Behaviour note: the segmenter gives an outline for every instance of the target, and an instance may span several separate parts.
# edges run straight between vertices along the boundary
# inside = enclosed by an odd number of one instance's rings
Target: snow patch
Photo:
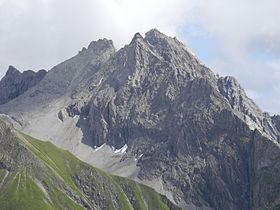
[[[143,153],[141,154],[137,157],[136,156],[134,160],[137,161],[143,156]]]
[[[245,121],[248,126],[249,126],[250,130],[253,130],[258,129],[259,131],[259,127],[256,123],[256,122],[253,121],[250,117],[246,116],[245,117]]]
[[[114,151],[114,153],[125,153],[128,147],[126,143],[122,148],[119,149]]]
[[[250,117],[246,116],[245,115],[245,120],[246,124],[250,127],[248,128],[253,131],[253,130],[257,129],[262,135],[271,140],[274,141],[268,134],[267,136],[267,132],[266,134],[261,127],[256,123],[258,122],[253,121]]]
[[[97,85],[95,86],[99,86],[102,82],[103,80],[103,76],[99,81]]]
[[[99,147],[95,146],[94,147],[94,152],[95,152],[99,150],[105,146],[105,143],[100,146]]]

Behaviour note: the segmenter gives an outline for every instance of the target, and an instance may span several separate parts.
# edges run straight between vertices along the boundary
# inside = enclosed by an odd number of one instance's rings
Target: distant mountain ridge
[[[111,173],[128,177],[153,187],[184,209],[209,210],[240,210],[276,209],[279,204],[280,195],[278,186],[279,170],[278,162],[280,129],[279,116],[271,116],[261,111],[258,107],[248,96],[234,77],[218,77],[208,68],[182,43],[175,38],[169,37],[153,28],[143,36],[137,32],[129,44],[116,51],[111,40],[104,39],[93,42],[72,58],[52,68],[39,83],[9,102],[0,106],[0,112],[9,115],[17,128],[37,138],[49,140],[58,146],[68,150],[85,161]],[[127,150],[120,152],[116,150],[127,146]]]
[[[30,71],[32,70],[25,71],[22,73],[14,67],[13,66],[9,66],[5,76],[1,79],[0,84],[0,104],[2,104],[6,103],[22,94],[30,88],[34,86],[42,80],[47,73],[47,71],[45,70],[39,70],[38,72]]]

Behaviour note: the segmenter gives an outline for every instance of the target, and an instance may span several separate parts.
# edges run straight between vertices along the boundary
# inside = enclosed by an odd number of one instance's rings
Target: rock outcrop
[[[280,189],[277,183],[278,175],[279,132],[280,124],[279,116],[272,117],[261,111],[253,101],[249,99],[239,83],[232,77],[218,77],[208,68],[182,43],[175,38],[168,37],[154,28],[143,36],[137,32],[130,43],[116,52],[111,41],[103,39],[93,43],[74,57],[54,67],[39,84],[14,100],[0,107],[0,111],[9,115],[20,124],[23,131],[41,138],[52,141],[59,146],[67,149],[81,158],[106,170],[121,175],[128,169],[133,171],[125,174],[143,183],[149,184],[186,210],[240,210],[274,209],[279,205]]]
[[[5,76],[1,79],[0,84],[0,104],[3,104],[8,102],[21,95],[29,89],[37,84],[43,79],[47,72],[44,70],[39,70],[38,72],[30,71],[32,70],[25,71],[22,73],[14,67],[13,66],[9,66],[8,71],[7,71]]]

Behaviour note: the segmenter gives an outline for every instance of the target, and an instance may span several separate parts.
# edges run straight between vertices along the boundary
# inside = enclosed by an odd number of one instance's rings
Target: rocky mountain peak
[[[112,40],[109,40],[105,38],[104,39],[100,39],[96,41],[93,41],[89,44],[88,49],[89,49],[97,53],[100,52],[102,52],[108,49],[110,50],[111,49],[115,49],[114,45]]]
[[[22,94],[30,88],[34,86],[44,78],[44,76],[48,73],[44,70],[41,70],[37,72],[31,71],[33,70],[28,70],[21,73],[21,72],[14,67],[10,65],[5,75],[0,81],[0,104],[4,104]]]
[[[143,50],[145,49],[147,51],[149,47],[147,43],[144,39],[142,35],[138,32],[133,36],[133,37],[129,45],[128,46],[130,52],[131,50],[131,52],[135,50]]]
[[[89,47],[76,56],[54,67],[40,83],[25,94],[7,105],[0,106],[0,110],[9,110],[4,113],[22,113],[20,120],[27,121],[25,131],[51,141],[77,154],[88,161],[92,161],[95,154],[91,152],[87,157],[84,153],[84,141],[90,147],[99,148],[103,146],[116,149],[126,148],[122,156],[122,166],[104,163],[99,163],[111,172],[116,169],[120,172],[127,159],[139,167],[135,173],[142,182],[155,180],[158,186],[162,184],[165,192],[179,204],[187,209],[212,210],[222,210],[251,209],[251,201],[257,201],[257,194],[253,196],[251,192],[260,189],[260,195],[268,189],[262,179],[261,169],[263,166],[273,169],[273,162],[269,162],[270,151],[274,151],[278,160],[279,144],[274,140],[279,139],[280,117],[272,117],[263,113],[248,96],[234,77],[218,77],[197,59],[195,55],[181,42],[174,38],[166,36],[156,29],[152,29],[143,37],[137,32],[129,44],[115,52],[112,41],[105,39],[92,42]],[[272,178],[278,171],[272,171],[273,176],[264,178],[273,184],[277,181]],[[264,201],[269,202],[277,200],[269,196]],[[102,156],[102,161],[107,158],[109,152]],[[254,185],[260,179],[261,187]],[[264,151],[268,159],[263,161]],[[261,166],[253,166],[258,161]],[[267,204],[257,204],[262,207]]]
[[[152,29],[145,34],[145,38],[144,39],[151,45],[159,49],[164,50],[169,50],[173,49],[186,48],[186,46],[175,37],[174,38],[166,35],[162,33],[158,30],[156,29]]]
[[[132,40],[132,42],[137,40],[138,39],[143,39],[143,37],[138,31],[134,36]]]
[[[6,73],[6,77],[19,75],[20,73],[20,71],[13,66],[11,64],[8,68],[7,72]]]
[[[151,42],[152,43],[157,41],[160,40],[168,39],[169,37],[166,35],[160,32],[160,31],[156,29],[153,29],[149,30],[149,31],[145,33],[145,39]]]
[[[220,77],[217,81],[218,88],[220,92],[225,98],[229,103],[234,111],[238,111],[239,117],[245,121],[249,126],[251,130],[256,129],[268,138],[280,141],[279,134],[280,129],[277,129],[277,125],[275,120],[276,118],[271,117],[268,113],[262,112],[258,106],[248,97],[245,91],[235,78],[231,76],[227,76],[225,77]]]

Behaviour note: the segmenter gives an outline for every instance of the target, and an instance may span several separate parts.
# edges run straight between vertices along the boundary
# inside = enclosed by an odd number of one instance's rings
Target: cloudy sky
[[[19,0],[0,0],[0,77],[2,77],[10,64],[21,70],[31,69],[36,70],[44,68],[48,69],[62,61],[76,54],[83,46],[87,46],[92,40],[105,37],[113,40],[117,49],[128,43],[136,32],[144,33],[152,28],[156,28],[171,36],[176,36],[195,52],[199,58],[215,72],[221,75],[230,75],[235,76],[246,90],[247,94],[256,101],[262,109],[271,113],[280,113],[280,5],[280,0],[147,0]]]

